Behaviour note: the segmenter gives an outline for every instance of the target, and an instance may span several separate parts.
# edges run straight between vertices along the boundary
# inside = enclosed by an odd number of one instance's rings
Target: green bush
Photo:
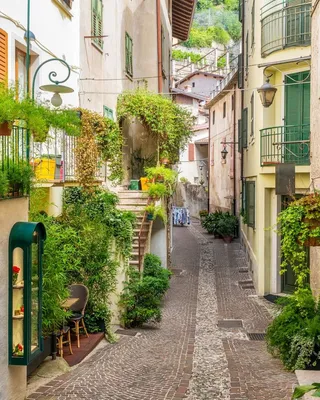
[[[220,211],[216,211],[216,212],[208,214],[206,218],[201,222],[203,228],[206,229],[209,234],[213,234],[218,235],[217,225],[222,216],[223,213]]]
[[[122,321],[123,325],[129,328],[142,325],[147,322],[153,321],[160,322],[161,318],[161,300],[169,287],[169,281],[171,274],[169,270],[162,268],[160,258],[153,254],[146,254],[144,261],[144,269],[142,277],[140,275],[136,270],[131,268],[128,275],[128,281],[126,284],[124,292],[121,296],[120,305],[124,308],[124,312],[122,314]]]
[[[310,289],[300,289],[293,295],[288,298],[282,299],[280,303],[283,307],[278,315],[268,328],[266,337],[268,349],[273,356],[280,358],[287,370],[303,369],[315,367],[320,357],[320,309],[319,304],[313,297]]]
[[[236,216],[232,215],[228,212],[224,213],[222,213],[220,218],[218,220],[216,226],[216,230],[219,235],[223,237],[234,237],[237,225],[238,225],[238,220]]]

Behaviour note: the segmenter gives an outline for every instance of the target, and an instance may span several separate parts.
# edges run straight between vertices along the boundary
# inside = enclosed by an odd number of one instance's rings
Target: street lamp
[[[272,105],[277,89],[273,85],[269,83],[269,78],[267,78],[265,83],[257,90],[260,96],[261,104],[262,102],[263,107],[267,108]]]
[[[69,78],[71,73],[71,69],[68,63],[62,59],[53,58],[48,60],[47,60],[40,64],[36,70],[33,77],[32,86],[32,100],[34,100],[35,92],[35,83],[37,75],[41,67],[47,63],[54,61],[57,61],[65,65],[68,71],[67,77],[63,80],[59,81],[54,79],[57,75],[56,71],[51,71],[48,76],[50,81],[54,84],[44,85],[40,87],[41,90],[49,92],[54,93],[50,103],[55,107],[59,107],[62,103],[62,99],[59,93],[71,93],[75,90],[67,86],[60,84],[66,82]]]
[[[227,160],[226,159],[228,152],[226,148],[226,145],[224,145],[222,152],[221,150],[221,155],[223,160]]]

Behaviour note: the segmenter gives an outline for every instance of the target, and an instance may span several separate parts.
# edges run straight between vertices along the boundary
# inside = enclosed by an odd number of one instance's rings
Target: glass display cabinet
[[[10,234],[9,243],[9,355],[9,365],[27,365],[43,351],[42,326],[42,262],[44,243],[46,236],[45,228],[42,223],[22,222],[18,222],[13,227]]]

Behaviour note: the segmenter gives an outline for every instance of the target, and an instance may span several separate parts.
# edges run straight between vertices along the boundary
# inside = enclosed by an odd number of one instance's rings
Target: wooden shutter
[[[242,129],[241,138],[242,146],[243,148],[247,148],[248,132],[248,109],[246,108],[242,110]]]
[[[96,36],[93,40],[98,46],[102,48],[103,46],[103,40],[100,36],[104,35],[103,34],[103,11],[102,0],[92,0],[92,36]]]
[[[195,159],[195,145],[192,143],[191,142],[188,146],[188,160],[190,161],[194,161]]]
[[[242,146],[242,122],[240,118],[238,121],[238,152],[241,152]]]
[[[238,57],[238,88],[241,89],[243,88],[243,59],[242,54],[239,54]]]
[[[126,71],[131,77],[133,74],[133,43],[132,39],[128,33],[126,31],[125,40],[125,59]]]
[[[249,34],[248,30],[246,36],[245,49],[246,47],[245,52],[245,62],[246,76],[248,75],[249,71]]]
[[[239,0],[239,21],[242,22],[243,18],[243,0]]]
[[[8,36],[6,32],[4,30],[0,29],[0,81],[7,81],[8,77]]]
[[[255,228],[255,182],[251,181],[247,182],[246,181],[247,188],[246,192],[247,198],[246,196],[247,202],[246,200],[247,205],[246,206],[247,210],[247,214],[248,226]]]

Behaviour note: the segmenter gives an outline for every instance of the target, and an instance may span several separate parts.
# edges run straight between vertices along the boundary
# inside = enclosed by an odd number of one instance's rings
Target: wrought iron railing
[[[272,0],[261,8],[261,50],[262,58],[278,50],[293,46],[308,46],[311,42],[311,1],[297,0]]]
[[[261,144],[261,165],[263,166],[280,164],[281,163],[293,163],[297,165],[310,165],[310,124],[305,124],[303,125],[289,125],[265,128],[260,131],[261,135],[260,146]]]
[[[31,161],[34,165],[36,178],[41,181],[71,182],[77,180],[76,173],[76,163],[75,150],[77,141],[77,137],[69,136],[63,132],[59,131],[53,131],[55,132],[50,132],[46,141],[42,143],[38,142],[32,142],[31,144],[30,153]],[[100,167],[98,165],[95,178],[99,181],[103,181],[106,177],[105,166]]]

